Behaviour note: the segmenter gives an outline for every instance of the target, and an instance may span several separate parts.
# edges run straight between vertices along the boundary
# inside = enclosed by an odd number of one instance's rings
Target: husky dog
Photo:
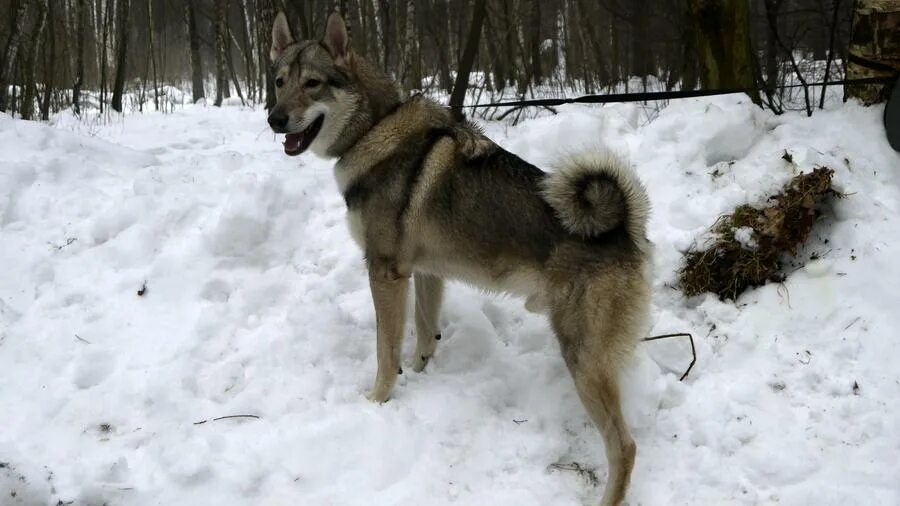
[[[417,343],[412,369],[422,372],[441,338],[438,319],[445,278],[461,280],[488,290],[525,297],[527,309],[547,314],[582,403],[604,438],[610,476],[601,504],[611,506],[623,503],[637,449],[623,418],[618,380],[644,328],[650,297],[648,269],[651,247],[645,235],[649,206],[645,191],[624,161],[602,150],[572,157],[548,174],[493,143],[467,122],[455,121],[447,109],[420,95],[404,100],[397,86],[351,50],[344,20],[336,12],[329,16],[323,40],[294,41],[283,12],[274,21],[271,52],[277,100],[267,119],[274,132],[285,134],[284,153],[294,156],[308,150],[322,157],[336,159],[335,178],[346,203],[350,233],[364,253],[377,320],[377,373],[369,399],[385,403],[401,370],[401,351],[410,278],[414,280]]]

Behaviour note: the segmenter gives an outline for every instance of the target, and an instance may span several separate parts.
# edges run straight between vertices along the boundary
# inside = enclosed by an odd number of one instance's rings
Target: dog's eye
[[[281,87],[284,85],[284,79],[280,77],[278,77],[275,81],[275,83],[276,87],[280,88]]]
[[[303,85],[307,88],[312,88],[317,87],[317,86],[322,83],[318,80],[314,79],[308,79]]]

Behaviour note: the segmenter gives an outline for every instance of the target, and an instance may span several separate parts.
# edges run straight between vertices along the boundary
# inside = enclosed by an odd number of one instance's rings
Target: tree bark
[[[381,4],[383,3],[378,0],[372,0],[372,4],[373,12],[372,16],[374,21],[376,42],[376,53],[373,57],[377,64],[381,65],[383,69],[387,71],[386,44],[385,31],[387,28],[381,12]],[[386,0],[385,3],[385,10],[386,8]]]
[[[459,65],[453,90],[451,94],[449,104],[452,110],[454,118],[460,121],[464,119],[462,111],[462,107],[468,85],[469,75],[477,55],[479,42],[481,35],[482,27],[486,13],[486,0],[475,0],[474,8],[472,16],[472,20],[463,54]]]
[[[81,106],[80,102],[81,90],[84,80],[84,62],[86,13],[85,0],[77,0],[76,9],[77,26],[76,33],[77,40],[76,41],[76,74],[73,86],[72,96],[73,108],[76,115],[81,115]]]
[[[847,75],[848,79],[896,76],[900,70],[900,0],[856,0],[854,5],[848,56]],[[856,98],[866,105],[885,101],[890,90],[889,86],[878,84],[845,86],[845,98]]]
[[[100,81],[100,92],[99,109],[101,114],[103,113],[106,100],[107,82],[107,60],[108,40],[112,15],[113,1],[106,1],[105,8],[98,6],[98,16],[102,16],[101,23],[98,24],[102,32],[101,39],[100,59],[99,63]]]
[[[130,5],[130,0],[117,0],[117,21],[116,21],[118,36],[117,49],[117,62],[113,93],[111,104],[112,109],[121,113],[123,109],[122,103],[126,78],[127,66],[127,45],[131,28],[129,21]]]
[[[272,109],[275,105],[276,101],[274,79],[269,65],[264,64],[268,61],[268,48],[274,22],[275,16],[275,8],[271,0],[257,0],[258,16],[259,42],[258,46],[260,58],[260,72],[265,71],[265,87],[266,91],[265,106],[267,111]]]
[[[705,89],[744,89],[755,104],[761,105],[761,100],[756,88],[756,82],[754,72],[754,57],[750,42],[750,29],[748,3],[744,0],[689,0],[701,66],[701,83]]]
[[[544,77],[541,62],[541,13],[540,6],[541,0],[531,0],[531,13],[530,26],[527,28],[531,31],[529,38],[531,70],[531,76],[534,82],[541,83]]]
[[[775,18],[776,24],[769,23],[769,27],[766,31],[766,87],[769,94],[774,94],[778,78],[778,61],[777,57],[778,51],[777,40],[777,20],[781,3],[781,1],[771,5],[767,3],[767,16]]]
[[[252,103],[255,99],[255,88],[253,85],[255,70],[253,63],[253,46],[250,35],[251,31],[246,8],[246,0],[238,0],[238,7],[240,16],[243,48],[242,52],[245,60],[245,70],[247,77],[247,97]]]
[[[53,88],[53,84],[55,69],[53,63],[56,57],[56,39],[54,25],[55,14],[57,4],[48,4],[47,23],[49,26],[43,49],[44,87],[43,94],[40,105],[40,112],[41,120],[45,121],[49,121],[51,95]],[[49,39],[49,49],[46,44],[46,39]]]
[[[214,5],[215,11],[215,50],[216,72],[216,96],[214,105],[218,107],[222,105],[223,99],[225,95],[225,88],[229,87],[226,75],[226,64],[225,60],[226,44],[226,33],[227,27],[226,22],[228,1],[224,2],[219,2]]]
[[[9,36],[8,42],[5,50],[2,67],[0,67],[0,111],[7,111],[7,106],[8,88],[9,84],[12,80],[13,73],[20,48],[21,37],[24,30],[26,11],[28,0],[19,0],[18,8],[13,13],[12,31]]]
[[[153,10],[152,8],[153,0],[147,0],[148,30],[149,55],[152,71],[154,94],[154,102],[155,110],[159,112],[159,85],[158,81],[156,59],[154,47],[154,37],[155,25],[153,17]]]
[[[404,43],[401,68],[402,76],[401,81],[407,90],[417,89],[421,87],[421,80],[417,71],[419,49],[416,34],[416,19],[415,0],[407,0],[406,5],[406,19]]]
[[[196,20],[195,0],[187,0],[185,3],[185,15],[186,29],[189,40],[190,50],[190,56],[192,72],[192,99],[194,104],[205,97],[202,63],[200,53],[200,43]]]
[[[38,0],[35,4],[37,8],[37,17],[34,28],[32,32],[32,40],[23,67],[23,74],[26,76],[25,81],[25,89],[22,100],[21,115],[23,119],[29,120],[33,119],[34,113],[34,103],[36,96],[36,73],[38,53],[41,45],[40,43],[46,24],[47,13],[48,7],[45,0]]]

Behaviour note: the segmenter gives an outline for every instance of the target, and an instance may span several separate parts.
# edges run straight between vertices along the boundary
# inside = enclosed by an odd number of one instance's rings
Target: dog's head
[[[280,12],[274,21],[270,54],[273,75],[275,80],[277,102],[270,112],[267,121],[274,132],[286,134],[284,150],[287,155],[296,156],[310,148],[318,156],[328,156],[330,148],[340,136],[346,125],[355,112],[358,100],[351,88],[352,78],[350,63],[352,57],[346,25],[340,14],[333,13],[328,17],[325,37],[320,41],[294,41],[284,13]]]

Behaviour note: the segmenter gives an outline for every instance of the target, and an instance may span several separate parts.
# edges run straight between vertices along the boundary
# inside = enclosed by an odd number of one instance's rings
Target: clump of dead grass
[[[818,216],[819,205],[829,198],[842,196],[831,186],[833,170],[821,166],[808,173],[796,176],[777,194],[768,198],[769,206],[759,209],[746,204],[736,207],[733,213],[721,216],[711,228],[713,240],[710,246],[699,250],[695,245],[685,253],[685,265],[678,273],[679,287],[689,296],[710,292],[716,293],[722,299],[735,299],[748,288],[762,285],[768,281],[780,281],[781,260],[785,254],[794,255],[807,239]],[[750,240],[735,238],[735,231],[746,227],[750,229]]]

